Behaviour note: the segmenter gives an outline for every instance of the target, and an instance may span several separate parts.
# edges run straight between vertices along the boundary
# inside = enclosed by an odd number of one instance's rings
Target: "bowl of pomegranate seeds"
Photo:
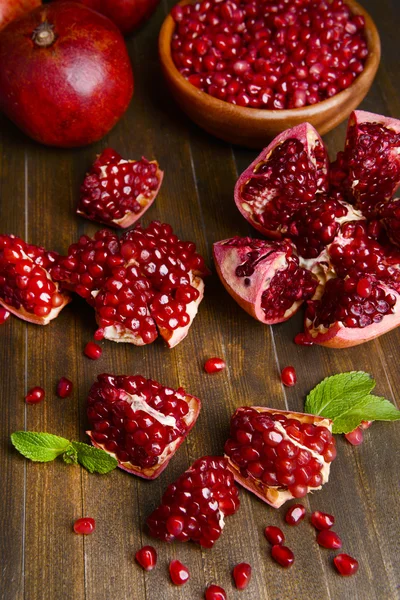
[[[207,0],[192,2],[185,0],[174,7],[163,23],[159,38],[159,50],[162,69],[170,90],[181,107],[193,121],[210,133],[228,142],[254,148],[263,147],[269,139],[287,128],[308,121],[323,135],[344,120],[361,102],[368,92],[378,68],[380,57],[380,39],[375,25],[368,13],[354,0]]]

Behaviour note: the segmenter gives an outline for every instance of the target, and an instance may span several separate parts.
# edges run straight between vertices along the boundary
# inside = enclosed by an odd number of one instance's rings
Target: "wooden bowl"
[[[301,108],[280,110],[257,109],[238,106],[213,97],[190,84],[179,72],[171,57],[171,41],[175,25],[173,18],[169,14],[163,23],[159,36],[159,52],[163,73],[173,96],[181,107],[194,122],[211,134],[228,142],[252,148],[262,148],[274,137],[284,130],[307,121],[314,126],[321,135],[326,133],[345,120],[354,109],[358,107],[370,89],[379,65],[381,49],[378,31],[371,17],[355,0],[346,0],[346,3],[354,14],[365,16],[365,33],[369,51],[364,70],[354,81],[351,86],[332,97],[316,104]],[[189,0],[183,0],[180,4],[187,4]]]

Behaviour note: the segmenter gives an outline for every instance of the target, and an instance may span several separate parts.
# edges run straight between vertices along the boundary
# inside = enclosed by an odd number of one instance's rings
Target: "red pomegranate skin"
[[[25,13],[28,12],[41,5],[41,0],[1,0],[0,5],[0,29],[2,29],[11,21],[18,18]]]
[[[137,28],[149,18],[159,3],[159,0],[78,0],[82,3],[106,16],[113,21],[124,35],[128,35]]]
[[[8,26],[0,34],[0,107],[13,122],[32,138],[46,145],[61,147],[71,147],[84,146],[100,139],[112,128],[127,109],[133,93],[133,76],[130,62],[123,38],[114,24],[104,16],[76,2],[60,1],[36,9]],[[39,47],[31,38],[37,27],[45,22],[52,24],[55,35],[54,43],[46,47]]]

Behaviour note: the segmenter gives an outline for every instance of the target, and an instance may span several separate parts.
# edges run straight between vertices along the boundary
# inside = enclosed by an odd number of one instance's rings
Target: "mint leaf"
[[[101,449],[93,447],[81,442],[72,442],[72,446],[76,450],[78,462],[91,473],[96,472],[101,474],[105,474],[116,468],[118,464],[117,460]]]
[[[348,433],[360,425],[361,421],[373,421],[377,420],[386,421],[393,421],[400,420],[400,411],[389,401],[383,398],[372,395],[368,395],[360,402],[356,405],[349,407],[347,411],[335,418],[333,424],[333,433]]]
[[[73,447],[72,443],[63,455],[63,459],[66,464],[78,464],[78,457],[77,452]]]
[[[37,462],[50,462],[68,450],[70,443],[67,439],[47,433],[21,431],[11,434],[11,440],[13,445],[23,456]]]
[[[320,383],[308,394],[305,405],[305,412],[323,416],[333,420],[340,414],[348,409],[350,405],[355,405],[369,394],[375,386],[375,380],[368,374],[361,371],[353,371],[339,374],[326,378]]]

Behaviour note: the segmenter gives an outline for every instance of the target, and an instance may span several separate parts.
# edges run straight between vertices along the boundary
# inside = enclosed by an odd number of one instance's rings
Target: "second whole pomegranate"
[[[159,0],[78,0],[80,2],[101,13],[113,21],[124,35],[130,34],[147,20],[157,7]]]

